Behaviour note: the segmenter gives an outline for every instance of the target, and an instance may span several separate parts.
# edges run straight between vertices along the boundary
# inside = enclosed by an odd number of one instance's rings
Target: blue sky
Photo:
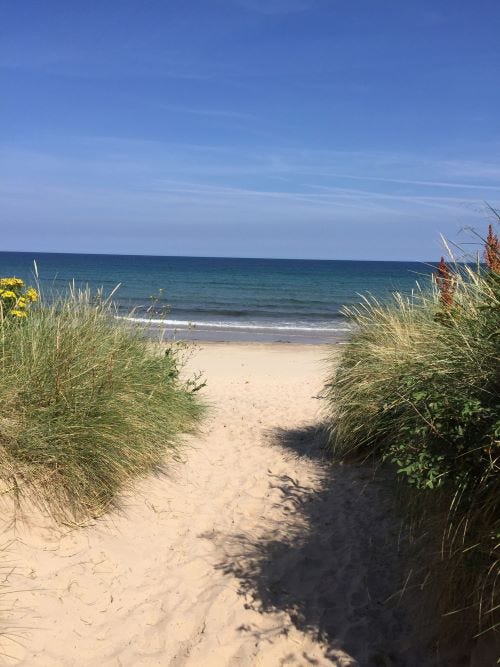
[[[0,249],[83,252],[360,259],[434,259],[440,255],[439,234],[467,242],[466,225],[483,230],[489,221],[483,202],[500,207],[500,48],[498,38],[500,6],[497,0],[469,2],[433,0],[378,1],[368,0],[232,0],[40,2],[22,1],[0,3]]]

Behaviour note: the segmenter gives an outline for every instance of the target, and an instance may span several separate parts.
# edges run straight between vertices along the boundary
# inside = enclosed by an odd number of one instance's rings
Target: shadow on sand
[[[339,649],[361,664],[374,667],[399,665],[424,667],[433,663],[419,651],[411,626],[402,607],[392,602],[401,582],[401,565],[398,547],[400,524],[391,514],[388,505],[388,495],[384,490],[384,473],[369,466],[330,464],[325,448],[327,437],[325,429],[315,426],[296,430],[275,429],[266,435],[270,446],[283,448],[297,460],[291,474],[274,474],[269,471],[270,502],[281,511],[284,521],[263,522],[262,534],[255,535],[220,535],[216,541],[224,556],[217,566],[226,574],[238,578],[240,594],[245,597],[247,607],[259,612],[284,612],[281,632],[285,634],[293,627],[311,635],[325,646],[325,658],[333,664],[349,664],[339,661]],[[302,655],[302,664],[318,664]],[[242,626],[241,631],[252,632],[252,628]]]

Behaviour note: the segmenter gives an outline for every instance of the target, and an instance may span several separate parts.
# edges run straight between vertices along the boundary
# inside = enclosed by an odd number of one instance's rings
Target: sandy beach
[[[172,465],[168,476],[142,480],[133,496],[123,498],[123,510],[82,527],[56,526],[38,514],[16,518],[4,513],[3,532],[5,567],[4,623],[8,626],[2,643],[9,665],[58,667],[105,665],[120,667],[170,666],[381,665],[429,665],[418,652],[408,619],[385,602],[396,586],[399,565],[395,548],[399,527],[384,508],[383,490],[368,467],[332,466],[322,452],[321,399],[326,346],[214,343],[197,347],[189,362],[189,372],[202,370],[209,384],[201,391],[212,409],[200,435],[189,439],[181,460]]]

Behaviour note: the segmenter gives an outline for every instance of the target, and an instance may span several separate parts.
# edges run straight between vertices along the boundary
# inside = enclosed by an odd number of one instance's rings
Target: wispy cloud
[[[482,179],[495,180],[500,186],[500,163],[489,160],[479,161],[481,160],[442,160],[440,165],[444,172],[453,177],[462,178],[472,177],[476,179]]]
[[[249,120],[255,119],[255,115],[248,113],[240,112],[232,110],[222,109],[202,108],[165,104],[161,104],[160,108],[170,112],[202,116],[226,119]]]
[[[387,196],[439,199],[435,190],[450,190],[447,199],[480,200],[485,196],[494,198],[500,196],[500,180],[494,177],[500,170],[500,164],[479,160],[455,161],[411,155],[334,151],[273,150],[243,147],[124,139],[117,137],[67,138],[63,148],[49,150],[24,150],[14,147],[0,146],[10,173],[39,173],[46,176],[56,174],[63,180],[73,173],[94,181],[96,175],[129,174],[131,180],[149,177],[151,182],[176,180],[179,173],[185,174],[190,181],[210,185],[216,183],[229,189],[235,187],[265,192],[277,178],[285,183],[289,191],[301,192],[305,188],[309,194],[331,191]],[[224,117],[234,113],[229,110],[192,108],[191,112]],[[448,177],[455,175],[459,176],[470,175],[471,181],[455,180]],[[173,106],[177,112],[189,112],[187,107]],[[346,182],[359,183],[360,187],[344,187]]]
[[[465,224],[480,227],[485,221],[484,197],[494,206],[500,206],[500,189],[489,182],[443,180],[443,175],[451,171],[450,161],[417,156],[361,152],[279,150],[122,139],[117,136],[67,140],[59,150],[37,151],[3,147],[0,151],[1,207],[12,236],[9,246],[15,248],[18,220],[36,220],[40,230],[38,247],[47,247],[48,239],[57,239],[68,226],[84,239],[86,233],[98,239],[102,227],[109,236],[109,251],[121,251],[116,239],[141,235],[141,251],[174,253],[172,246],[152,246],[153,240],[177,239],[176,252],[182,254],[184,242],[193,248],[192,236],[211,239],[215,232],[229,246],[217,252],[235,253],[239,243],[238,229],[255,238],[255,247],[247,252],[259,256],[259,239],[276,239],[266,252],[272,256],[302,254],[302,245],[283,251],[283,236],[311,239],[310,256],[319,256],[328,239],[336,238],[335,250],[324,249],[324,256],[355,256],[355,238],[366,233],[375,239],[382,229],[384,242],[376,252],[372,243],[366,250],[366,257],[388,257],[394,238],[403,247],[409,247],[407,257],[416,256],[408,239],[419,239],[421,257],[427,260],[439,252],[437,241],[440,231],[452,239]],[[416,178],[397,178],[396,172],[413,174]],[[436,180],[418,177],[430,172]],[[461,168],[458,160],[454,167],[457,174]]]
[[[404,179],[380,177],[365,175],[357,175],[329,172],[317,172],[318,175],[346,180],[369,181],[392,184],[398,184],[418,186],[424,186],[434,188],[446,188],[466,190],[487,190],[494,191],[500,194],[500,180],[498,185],[478,184],[458,182],[449,182],[425,180]]]

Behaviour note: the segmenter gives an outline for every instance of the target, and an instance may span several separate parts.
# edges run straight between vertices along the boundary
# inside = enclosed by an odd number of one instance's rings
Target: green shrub
[[[429,545],[434,544],[439,552],[436,559],[428,557],[433,571],[422,574],[436,598],[440,614],[474,636],[498,624],[498,594],[494,583],[499,571],[498,545],[500,536],[499,492],[500,442],[500,279],[494,271],[455,265],[447,272],[444,268],[429,293],[417,289],[409,299],[397,294],[394,304],[387,306],[370,299],[348,313],[357,325],[356,332],[345,347],[340,363],[327,382],[327,396],[332,448],[337,455],[375,456],[392,464],[400,477],[414,487],[413,498],[423,517],[419,525],[430,530]]]
[[[175,455],[182,433],[193,430],[202,413],[202,406],[188,386],[180,381],[178,363],[174,349],[149,343],[141,330],[128,326],[114,318],[112,305],[99,298],[93,300],[88,292],[72,292],[68,297],[32,308],[30,316],[20,321],[5,317],[0,324],[0,475],[4,488],[10,488],[19,496],[26,495],[61,519],[76,519],[105,512],[117,499],[117,495],[139,475],[162,469],[166,455]]]

